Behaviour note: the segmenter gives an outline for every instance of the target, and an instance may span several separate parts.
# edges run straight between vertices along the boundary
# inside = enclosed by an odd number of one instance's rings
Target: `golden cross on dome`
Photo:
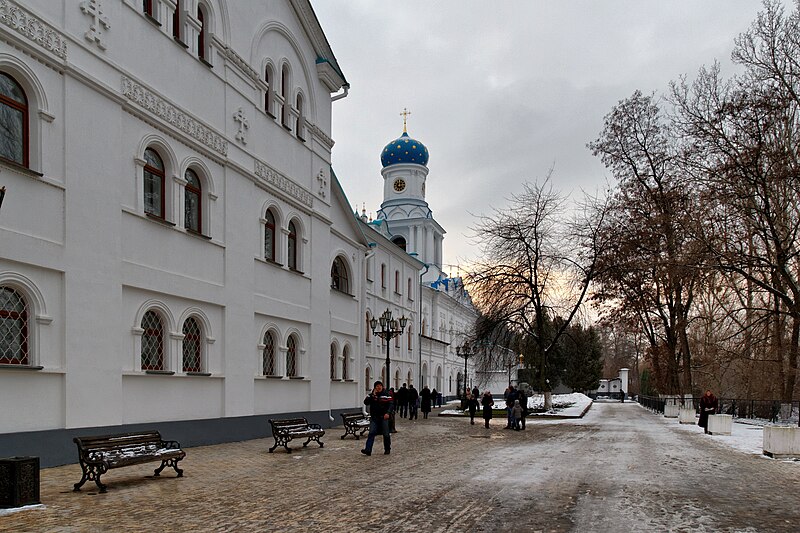
[[[406,109],[408,108],[404,108],[403,112],[400,113],[401,116],[403,116],[404,124],[404,133],[407,133],[407,116],[411,114],[412,113]]]

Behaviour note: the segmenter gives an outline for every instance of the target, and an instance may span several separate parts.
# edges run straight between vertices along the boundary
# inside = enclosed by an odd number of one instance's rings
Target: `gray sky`
[[[748,28],[762,4],[756,0],[568,1],[406,0],[400,3],[375,0],[311,0],[318,17],[351,88],[349,96],[333,104],[333,165],[351,202],[360,209],[363,202],[373,218],[383,199],[380,153],[384,146],[402,133],[402,109],[409,108],[408,133],[428,146],[430,156],[426,198],[437,220],[447,231],[443,247],[446,272],[476,256],[467,237],[475,216],[504,205],[509,194],[522,191],[521,183],[542,178],[553,165],[553,186],[577,199],[582,189],[595,193],[610,178],[602,165],[584,146],[599,135],[604,117],[617,102],[636,91],[665,93],[670,82],[683,74],[693,76],[701,66],[720,60],[725,76],[735,73],[729,58],[735,37]]]

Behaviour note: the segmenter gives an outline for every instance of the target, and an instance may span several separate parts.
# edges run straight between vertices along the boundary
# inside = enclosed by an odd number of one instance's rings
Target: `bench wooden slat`
[[[177,463],[185,457],[185,452],[180,449],[180,444],[174,441],[164,441],[158,431],[147,431],[108,435],[75,437],[73,441],[77,444],[79,460],[83,473],[81,481],[73,486],[76,491],[88,480],[94,480],[101,492],[106,492],[106,486],[100,482],[100,476],[110,469],[117,468],[155,461],[161,461],[161,466],[153,473],[157,477],[166,466],[172,466],[181,478],[184,471],[177,467]]]
[[[271,454],[278,446],[282,446],[286,449],[287,453],[291,453],[291,449],[288,446],[289,442],[296,438],[305,438],[307,439],[303,446],[305,447],[314,439],[322,448],[324,444],[320,439],[326,433],[319,424],[311,424],[304,418],[295,418],[291,419],[269,419],[275,444],[268,450]]]

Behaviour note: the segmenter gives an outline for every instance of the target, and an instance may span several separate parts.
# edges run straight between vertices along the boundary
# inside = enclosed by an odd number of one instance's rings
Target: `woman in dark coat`
[[[481,400],[481,403],[483,407],[483,417],[485,421],[485,426],[488,430],[490,420],[492,419],[493,413],[492,411],[494,403],[493,398],[490,391],[486,390]]]
[[[706,434],[708,431],[708,416],[717,412],[719,405],[718,400],[711,390],[706,390],[705,394],[701,398],[699,404],[700,415],[698,423],[699,426],[704,428]]]
[[[420,393],[421,405],[420,405],[424,418],[428,418],[428,414],[431,410],[431,400],[432,394],[430,390],[426,384]]]

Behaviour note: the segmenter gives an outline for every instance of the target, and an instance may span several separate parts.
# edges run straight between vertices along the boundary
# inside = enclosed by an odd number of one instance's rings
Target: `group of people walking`
[[[524,391],[509,385],[504,394],[504,399],[507,417],[507,424],[504,429],[524,430],[526,417],[528,413],[528,398]],[[475,415],[480,405],[482,409],[485,427],[489,429],[489,422],[493,417],[493,409],[495,402],[491,392],[487,389],[481,397],[479,389],[476,387],[471,390],[466,392],[466,405],[470,418],[470,423],[474,425],[474,421]]]

